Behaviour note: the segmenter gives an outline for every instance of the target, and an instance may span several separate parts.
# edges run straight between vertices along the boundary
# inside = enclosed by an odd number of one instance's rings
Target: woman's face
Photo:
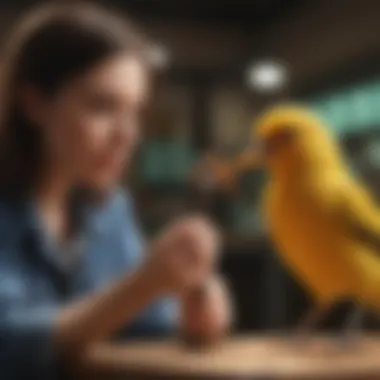
[[[42,125],[49,159],[53,166],[74,181],[96,188],[104,189],[113,185],[122,175],[123,169],[130,159],[139,138],[139,115],[146,96],[147,86],[146,73],[142,64],[136,59],[130,56],[122,55],[110,59],[91,69],[81,76],[65,85],[52,99],[45,101],[39,124]]]

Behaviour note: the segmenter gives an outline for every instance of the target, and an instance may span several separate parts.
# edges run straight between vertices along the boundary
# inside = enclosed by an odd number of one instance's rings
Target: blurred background
[[[155,43],[151,53],[162,70],[155,79],[153,100],[148,108],[144,122],[144,141],[138,154],[132,172],[127,174],[125,184],[133,189],[144,227],[148,235],[152,235],[168,221],[190,210],[203,210],[213,217],[223,229],[226,241],[221,269],[229,279],[236,301],[239,331],[292,327],[308,305],[307,297],[287,275],[277,261],[259,214],[260,193],[265,174],[257,170],[246,170],[239,175],[234,186],[225,186],[207,173],[203,178],[198,168],[211,163],[217,173],[219,167],[223,177],[223,162],[228,162],[247,147],[255,116],[267,106],[279,100],[292,99],[305,102],[324,117],[341,140],[353,169],[367,182],[376,195],[380,197],[380,1],[239,0],[107,0],[102,3],[135,20]],[[37,1],[2,0],[0,7],[1,23],[4,33],[20,13]],[[338,323],[340,316],[334,316],[331,323]]]

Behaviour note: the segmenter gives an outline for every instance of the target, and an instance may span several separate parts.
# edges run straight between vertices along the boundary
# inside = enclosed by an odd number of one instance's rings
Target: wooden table
[[[374,337],[364,337],[357,346],[349,348],[341,348],[333,338],[323,337],[315,337],[308,343],[301,347],[289,339],[273,336],[245,336],[234,338],[211,350],[197,351],[190,351],[182,348],[177,341],[151,342],[138,342],[121,345],[105,345],[94,348],[88,355],[84,363],[86,378],[93,379],[156,379],[171,379],[175,380],[198,379],[246,380],[251,379],[287,379],[297,380],[336,379],[369,380],[380,379],[380,336]]]

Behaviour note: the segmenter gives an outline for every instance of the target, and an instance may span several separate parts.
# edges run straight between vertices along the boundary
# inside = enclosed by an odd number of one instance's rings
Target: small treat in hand
[[[152,245],[148,257],[147,265],[152,275],[164,292],[174,293],[180,295],[186,293],[200,283],[212,273],[217,262],[220,244],[220,237],[218,232],[213,224],[203,217],[199,216],[195,216],[182,219],[174,223],[165,230],[156,240]]]
[[[215,276],[203,284],[191,290],[183,299],[181,319],[181,338],[183,343],[190,348],[205,348],[216,345],[227,336],[232,323],[232,311],[231,300],[225,283],[221,278]]]

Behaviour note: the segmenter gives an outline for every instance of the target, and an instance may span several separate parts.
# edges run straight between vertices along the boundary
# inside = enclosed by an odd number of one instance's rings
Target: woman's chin
[[[88,181],[87,180],[88,185],[90,188],[96,190],[94,191],[106,192],[113,189],[118,183],[119,178],[115,176],[105,175],[101,175],[103,176],[95,176]]]
[[[111,165],[107,167],[97,168],[97,170],[86,173],[87,179],[87,183],[90,187],[100,191],[106,191],[115,187],[119,183],[122,178],[125,171],[125,165]]]

